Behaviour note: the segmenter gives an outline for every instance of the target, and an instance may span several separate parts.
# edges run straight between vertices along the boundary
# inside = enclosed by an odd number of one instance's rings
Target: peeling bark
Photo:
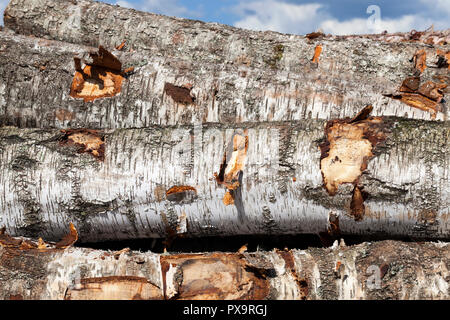
[[[5,11],[6,30],[0,29],[0,228],[0,269],[0,298],[10,299],[449,299],[449,244],[439,243],[407,243],[384,241],[347,247],[343,244],[324,249],[246,252],[245,244],[237,253],[163,254],[132,252],[128,248],[113,252],[72,247],[75,242],[164,237],[166,247],[177,237],[223,235],[316,233],[326,240],[352,235],[450,239],[450,185],[450,130],[448,116],[450,30],[339,37],[316,32],[303,36],[243,30],[227,26],[161,16],[85,0],[12,0]]]
[[[5,11],[6,30],[0,34],[0,124],[15,125],[20,127],[93,128],[137,128],[152,125],[169,125],[208,122],[236,123],[314,119],[328,120],[352,116],[368,104],[374,105],[373,116],[400,116],[408,118],[444,120],[448,118],[448,99],[433,103],[433,108],[423,107],[423,103],[407,103],[389,96],[395,94],[405,78],[416,75],[417,67],[413,58],[417,52],[426,52],[421,61],[421,82],[433,81],[447,86],[442,93],[448,95],[450,81],[444,53],[449,51],[449,31],[422,34],[378,35],[354,37],[337,37],[329,36],[309,37],[243,30],[227,26],[161,16],[89,1],[12,0]],[[98,50],[101,45],[119,59],[123,66],[123,72],[133,69],[123,82],[121,91],[113,96],[87,101],[71,97],[69,91],[75,74],[79,72],[73,60],[74,55],[81,59]],[[24,34],[67,42],[54,41],[12,35],[11,30]],[[73,24],[79,15],[79,23]]]
[[[363,243],[355,246],[335,245],[328,249],[285,250],[227,253],[218,252],[194,254],[159,254],[128,251],[117,254],[107,251],[71,247],[67,249],[41,252],[35,249],[0,248],[0,299],[50,299],[54,300],[71,299],[93,300],[98,299],[204,299],[208,300],[263,299],[307,300],[330,299],[450,299],[450,293],[450,245],[443,243],[406,243],[391,241],[382,241],[373,243]]]
[[[215,235],[327,233],[333,234],[399,236],[434,239],[448,239],[450,235],[449,122],[433,122],[384,117],[375,121],[363,111],[357,117],[332,121],[306,120],[299,122],[246,123],[239,126],[216,124],[192,127],[127,129],[97,131],[89,130],[68,131],[5,127],[0,129],[0,226],[5,225],[9,234],[58,239],[64,234],[69,221],[73,222],[79,232],[79,241],[93,241],[174,236],[202,236]],[[355,166],[357,174],[349,179],[330,180],[336,188],[329,194],[321,170],[323,145],[328,131],[336,124],[365,129],[364,134],[358,133],[359,139],[367,139],[370,150],[356,166],[351,161],[338,167],[344,173]],[[357,154],[359,143],[351,153]]]

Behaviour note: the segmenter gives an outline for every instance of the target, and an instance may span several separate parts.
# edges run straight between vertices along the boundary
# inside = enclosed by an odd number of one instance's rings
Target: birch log
[[[327,120],[352,116],[368,103],[374,106],[374,116],[395,116],[411,118],[444,120],[448,118],[448,101],[442,97],[449,92],[448,58],[450,30],[435,33],[361,37],[303,36],[286,35],[273,32],[255,32],[221,25],[161,16],[91,1],[12,0],[5,11],[5,31],[0,38],[0,119],[0,123],[22,127],[93,128],[136,128],[151,125],[167,125],[218,122],[234,123],[318,119]],[[97,47],[101,45],[118,57],[123,70],[134,68],[133,73],[124,79],[120,91],[113,96],[88,101],[70,96],[72,81],[77,71],[73,58],[77,56],[88,65],[93,61],[87,54],[97,50],[84,45]],[[417,78],[420,64],[419,83],[423,90],[431,82],[438,95],[399,91],[404,81],[412,77]],[[63,41],[59,42],[10,35],[11,29],[21,34]],[[117,45],[121,50],[113,50]]]
[[[317,233],[398,236],[435,239],[450,237],[449,122],[435,122],[384,117],[359,120],[361,115],[352,119],[334,121],[308,120],[293,122],[246,124],[239,126],[212,124],[196,127],[122,129],[101,131],[82,129],[77,130],[25,129],[6,127],[0,129],[0,225],[5,225],[9,234],[55,239],[63,235],[69,222],[73,222],[79,231],[81,241],[90,241],[160,237],[181,234],[185,236]],[[383,136],[384,140],[372,146],[370,142]]]
[[[55,299],[89,300],[104,299],[204,299],[208,300],[263,299],[306,300],[333,299],[450,299],[449,285],[450,245],[446,243],[406,243],[391,241],[371,242],[348,247],[343,244],[324,249],[312,248],[305,250],[263,251],[236,253],[169,254],[164,255],[123,250],[116,252],[71,247],[67,249],[23,249],[8,246],[0,248],[0,299]]]
[[[334,233],[407,235],[428,238],[449,238],[448,216],[449,204],[447,103],[443,96],[448,92],[448,32],[417,34],[404,43],[405,35],[358,37],[306,37],[247,31],[224,26],[159,16],[88,1],[12,1],[5,12],[6,27],[21,33],[71,42],[76,44],[15,35],[10,32],[0,32],[0,124],[44,129],[22,131],[12,127],[2,129],[1,221],[11,233],[52,238],[60,237],[70,220],[76,224],[82,241],[164,236],[175,232],[189,235],[324,232]],[[371,120],[365,112],[355,116],[367,103],[373,106]],[[108,28],[111,34],[104,43],[101,28]],[[126,51],[111,49],[125,40]],[[81,11],[80,29],[72,26]],[[389,114],[417,120],[388,118]],[[62,133],[49,128],[71,128]],[[74,15],[60,23],[70,10]],[[95,49],[81,44],[106,46]],[[444,122],[418,121],[433,118]],[[138,127],[147,129],[111,130]]]

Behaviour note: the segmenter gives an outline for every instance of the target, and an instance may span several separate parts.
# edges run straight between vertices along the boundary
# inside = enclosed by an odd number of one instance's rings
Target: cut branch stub
[[[314,55],[312,59],[312,62],[318,64],[319,62],[319,58],[322,51],[322,47],[321,45],[317,45],[315,48]]]
[[[234,191],[240,187],[240,183],[241,173],[245,164],[245,160],[248,148],[248,134],[247,130],[244,130],[243,134],[237,133],[234,134],[232,140],[225,151],[222,164],[220,166],[219,174],[214,173],[216,180],[219,185],[223,185],[228,189],[222,201],[227,205],[234,204]]]
[[[101,46],[100,45],[98,53],[90,53],[93,62],[82,68],[80,58],[74,58],[75,67],[76,71],[74,77],[71,87],[70,94],[73,98],[83,98],[85,102],[92,101],[99,98],[111,97],[116,95],[121,91],[122,83],[124,79],[124,75],[121,71],[122,65],[120,61],[113,55]]]
[[[419,89],[420,81],[420,77],[415,76],[413,77],[409,77],[404,80],[399,90],[401,92],[408,92],[412,93],[418,90]]]
[[[418,93],[426,97],[439,103],[442,101],[444,94],[442,90],[446,88],[448,84],[440,83],[435,83],[431,81],[427,81],[427,82],[420,86],[418,90]]]
[[[416,52],[413,57],[414,67],[417,73],[419,73],[419,76],[422,72],[423,73],[427,66],[426,65],[426,51],[423,49],[421,49]]]
[[[437,112],[441,111],[441,109],[438,103],[423,96],[419,94],[411,93],[405,93],[398,96],[391,96],[392,98],[397,99],[410,106],[416,108],[426,111],[430,112],[433,119],[437,118],[436,117]]]
[[[257,299],[262,299],[267,298],[270,288],[269,280],[264,276],[266,272],[273,269],[273,265],[258,264],[258,261],[252,263],[241,254],[221,254],[213,253],[208,255],[188,254],[181,255],[163,256],[160,257],[161,268],[163,283],[163,291],[165,299],[201,299],[206,300]],[[220,270],[220,275],[219,277],[216,270]]]
[[[339,213],[336,213],[332,211],[330,211],[328,215],[327,227],[326,231],[319,232],[318,235],[321,242],[324,247],[331,247],[334,242],[334,241],[339,239],[341,235],[341,232],[339,222]]]
[[[71,129],[67,130],[60,130],[65,135],[61,138],[60,143],[64,145],[73,145],[77,147],[77,153],[89,153],[100,161],[104,161],[105,148],[104,137],[101,136],[97,130],[83,129]]]
[[[439,103],[443,100],[444,96],[443,90],[448,86],[446,83],[435,83],[429,80],[420,86],[420,77],[416,76],[405,78],[399,89],[400,94],[389,94],[384,96],[399,100],[408,105],[415,108],[430,112],[433,119],[436,117],[437,112],[442,111]]]

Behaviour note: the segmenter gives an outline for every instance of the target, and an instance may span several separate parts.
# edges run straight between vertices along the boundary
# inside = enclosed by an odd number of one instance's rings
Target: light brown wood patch
[[[382,141],[387,137],[381,128],[383,120],[378,117],[371,117],[366,119],[362,119],[355,122],[349,119],[345,120],[335,120],[329,121],[326,127],[326,141],[320,147],[322,152],[321,163],[321,169],[325,188],[330,195],[334,195],[337,191],[339,185],[346,183],[356,183],[358,179],[367,166],[368,161],[373,155],[373,148],[378,142]]]
[[[83,68],[81,68],[81,62],[79,58],[74,58],[76,71],[71,86],[70,95],[74,98],[82,98],[85,102],[94,101],[95,99],[115,96],[121,91],[122,83],[124,79],[121,69],[122,64],[116,57],[100,46],[98,53],[91,53],[90,55],[93,60],[93,64],[88,64]]]
[[[234,204],[234,196],[233,190],[240,188],[239,176],[244,168],[248,147],[248,133],[246,129],[242,135],[238,133],[234,134],[232,140],[229,144],[224,154],[223,161],[220,167],[219,174],[215,173],[214,175],[216,180],[219,185],[224,185],[227,189],[222,202],[226,205]],[[227,155],[231,153],[229,157]]]
[[[314,56],[313,57],[312,62],[315,63],[319,63],[319,58],[322,51],[322,47],[321,45],[317,45],[315,48]]]
[[[426,62],[426,51],[423,49],[421,49],[416,52],[413,57],[414,65],[415,69],[419,71],[421,75],[424,71],[427,67]]]
[[[61,144],[74,145],[78,148],[77,153],[89,153],[93,156],[101,161],[104,161],[105,145],[104,139],[97,130],[85,129],[70,129],[61,131],[64,135],[60,141]]]
[[[438,60],[437,64],[439,68],[447,68],[449,71],[450,69],[450,51],[447,51],[447,52],[437,49]]]
[[[257,266],[248,262],[242,254],[234,254],[212,253],[208,255],[187,254],[167,256],[161,256],[161,267],[164,286],[164,294],[167,299],[223,300],[248,299],[262,299],[266,298],[269,292],[269,282],[264,275],[266,270],[264,266]],[[269,268],[273,266],[266,266]]]
[[[149,282],[146,278],[131,276],[112,276],[108,277],[86,278],[80,280],[79,287],[68,288],[64,299],[67,300],[151,300],[162,299],[162,293],[159,287]]]

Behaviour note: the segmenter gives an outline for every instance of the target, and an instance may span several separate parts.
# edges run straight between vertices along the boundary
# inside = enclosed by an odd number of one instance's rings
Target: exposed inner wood
[[[160,260],[163,279],[166,279],[165,296],[168,299],[189,299],[200,300],[205,299],[209,300],[252,299],[262,299],[266,297],[269,291],[269,281],[261,274],[264,274],[264,266],[254,265],[242,256],[235,254],[226,254],[213,253],[206,255],[191,255],[187,254],[167,256],[161,256]]]
[[[319,62],[319,58],[322,51],[322,47],[321,45],[317,45],[315,48],[314,56],[313,57],[312,61],[313,63],[317,63]]]
[[[170,195],[171,194],[183,192],[191,190],[189,191],[192,191],[197,192],[195,188],[191,186],[174,186],[172,187],[166,191],[166,196]]]
[[[6,234],[4,228],[0,229],[0,247],[11,248],[21,250],[31,250],[36,249],[40,251],[40,252],[48,250],[65,249],[72,246],[78,239],[78,233],[73,223],[69,223],[69,233],[64,236],[59,242],[55,243],[51,242],[47,242],[40,238],[36,241],[35,241],[21,237],[11,237],[10,235]]]
[[[162,297],[160,288],[151,283],[145,277],[127,276],[111,276],[107,277],[85,278],[80,279],[80,283],[68,288],[64,298],[66,300],[147,300],[162,299]]]
[[[74,145],[78,147],[78,153],[90,153],[96,158],[102,161],[104,160],[105,146],[104,138],[100,136],[99,132],[97,130],[85,129],[71,129],[69,130],[61,130],[62,133],[64,133],[64,137],[61,140],[61,144]]]
[[[235,133],[224,154],[223,161],[220,167],[219,174],[215,173],[214,175],[218,184],[223,185],[227,188],[227,190],[223,198],[223,203],[226,205],[234,204],[234,190],[237,190],[240,186],[239,178],[245,165],[245,161],[248,148],[248,130],[244,130],[243,134]]]
[[[239,172],[243,170],[245,162],[246,155],[248,147],[248,136],[237,134],[235,134],[233,138],[233,151],[225,169],[224,178],[224,182],[227,186],[228,189],[234,189],[238,187],[240,183],[236,182],[238,179]]]
[[[124,79],[121,69],[122,64],[117,58],[101,46],[100,45],[98,53],[89,53],[94,63],[88,64],[82,69],[80,59],[74,58],[76,71],[74,77],[71,87],[70,95],[75,98],[83,98],[85,102],[94,101],[95,99],[115,96],[121,91],[122,83]]]
[[[94,66],[86,66],[82,72],[76,71],[72,85],[70,95],[75,98],[82,98],[87,102],[100,98],[111,97],[119,93],[122,85],[123,77],[120,73],[103,68]]]
[[[420,77],[416,76],[412,77],[409,77],[405,79],[399,89],[401,93],[397,95],[386,95],[394,99],[398,99],[409,106],[430,112],[433,120],[435,119],[438,112],[442,111],[441,102],[444,98],[444,92],[443,90],[447,88],[448,84],[443,82],[439,83],[428,81],[420,85]]]
[[[426,51],[423,49],[419,50],[418,50],[413,57],[414,66],[415,68],[419,73],[419,74],[423,73],[426,68],[427,68],[426,61]]]
[[[367,167],[368,160],[374,156],[373,149],[378,143],[386,138],[385,132],[381,129],[383,122],[382,118],[378,117],[370,117],[365,119],[370,112],[371,106],[369,106],[353,119],[341,120],[335,120],[328,122],[325,130],[326,134],[326,141],[321,145],[322,155],[320,165],[325,188],[330,195],[335,195],[339,185],[346,183],[356,184],[361,174]]]
[[[358,221],[362,220],[364,216],[365,210],[363,194],[358,186],[355,186],[352,197],[351,204],[351,213],[357,222]]]
[[[229,190],[227,190],[222,200],[225,205],[233,205],[234,203],[234,198],[232,194]]]

